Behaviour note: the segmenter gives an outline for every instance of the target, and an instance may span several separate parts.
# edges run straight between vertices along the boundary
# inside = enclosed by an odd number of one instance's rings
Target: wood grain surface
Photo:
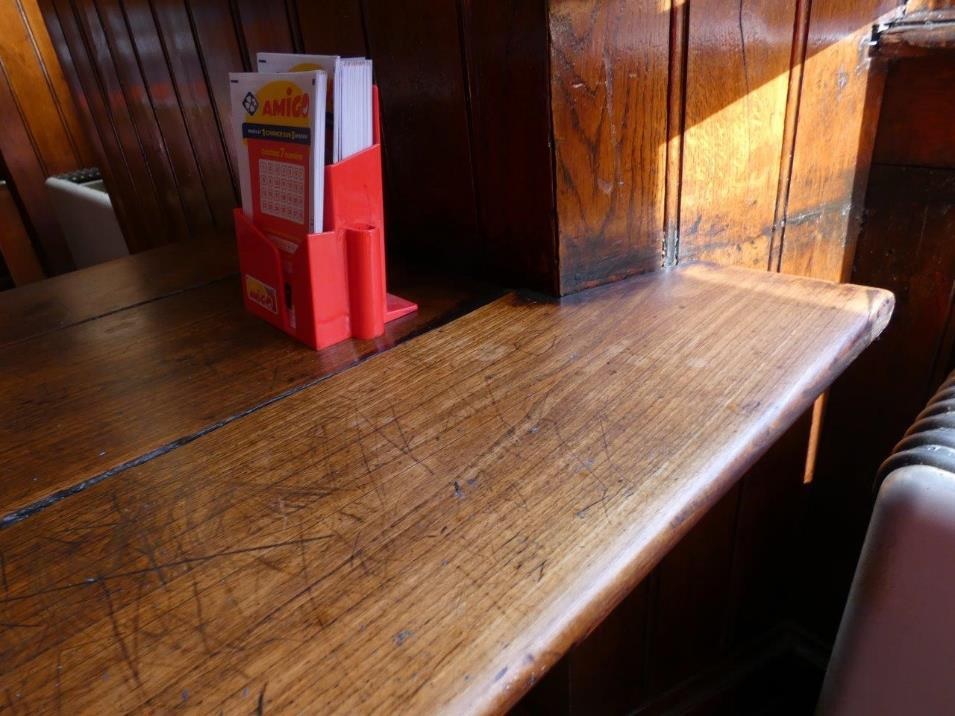
[[[833,280],[848,280],[860,224],[863,198],[872,154],[884,79],[884,66],[870,59],[866,42],[872,25],[896,15],[898,3],[893,0],[826,0],[811,3],[798,121],[779,267],[784,272]]]
[[[510,296],[98,484],[0,532],[3,583],[0,688],[15,709],[88,711],[141,709],[383,711],[488,711],[509,706],[575,642],[592,629],[880,331],[892,310],[888,292],[757,272],[697,265],[603,287],[556,302]]]
[[[549,5],[551,88],[555,190],[559,232],[560,293],[566,293],[661,267],[664,235],[664,189],[666,176],[668,79],[670,14],[651,3],[634,4],[623,0],[584,2],[557,0]]]
[[[766,269],[779,179],[795,9],[794,2],[726,0],[710,0],[690,3],[690,13],[680,228],[680,257],[686,259],[700,259]]]
[[[8,0],[0,4],[0,60],[0,156],[22,207],[24,220],[42,252],[41,258],[49,272],[58,273],[73,267],[72,257],[54,214],[44,183],[48,176],[92,165],[93,159],[88,143],[80,128],[76,110],[35,0]]]
[[[16,285],[20,286],[41,280],[46,277],[31,243],[27,228],[24,224],[18,207],[6,181],[0,181],[0,251],[3,261]]]
[[[487,264],[485,271],[501,284],[526,287],[552,294],[559,293],[556,215],[554,200],[553,147],[550,119],[550,75],[547,3],[540,0],[511,0],[489,3],[478,0],[463,0],[460,4],[467,85],[475,186],[483,248],[479,253]]]
[[[197,286],[237,273],[238,267],[234,241],[209,240],[182,244],[173,244],[58,276],[36,284],[0,293],[0,346],[20,341]]]
[[[944,14],[939,11],[927,11],[920,13],[907,13],[903,22],[896,23],[880,34],[875,51],[881,58],[899,58],[930,57],[940,59],[950,59],[955,51],[955,10],[947,9]],[[942,13],[944,17],[936,17]]]
[[[95,480],[147,455],[173,447],[282,395],[323,378],[452,316],[488,297],[487,287],[442,277],[415,277],[402,292],[421,306],[417,313],[389,324],[383,337],[370,341],[346,341],[316,353],[244,312],[237,275],[191,289],[0,348],[0,457],[8,467],[0,484],[0,518],[89,480]]]
[[[914,167],[955,169],[955,123],[949,120],[955,113],[955,57],[914,58],[892,63],[887,75],[873,162],[879,164],[890,164]]]

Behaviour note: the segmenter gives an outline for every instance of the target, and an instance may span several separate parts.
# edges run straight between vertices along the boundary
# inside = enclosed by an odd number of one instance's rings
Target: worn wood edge
[[[659,533],[644,544],[632,545],[628,554],[621,556],[619,566],[610,580],[596,585],[586,599],[581,599],[579,613],[571,615],[550,634],[535,639],[534,652],[541,656],[531,664],[524,663],[502,687],[486,693],[483,702],[469,702],[458,699],[446,704],[451,712],[467,712],[498,713],[507,711],[568,651],[587,636],[691,529],[700,519],[770,447],[861,352],[883,332],[891,317],[895,303],[894,295],[887,290],[843,283],[857,290],[867,299],[867,317],[859,322],[859,330],[831,349],[831,357],[817,366],[812,379],[791,389],[792,399],[782,405],[767,423],[768,427],[750,437],[749,449],[735,455],[723,465],[704,491],[689,498],[667,513],[667,521],[673,528],[663,534]],[[728,271],[704,262],[686,263],[676,270],[687,272]],[[832,285],[829,281],[799,277],[803,282]],[[637,277],[634,281],[652,280],[652,276]]]
[[[905,16],[881,31],[876,28],[873,51],[874,56],[887,59],[896,58],[922,57],[955,52],[955,8],[943,10],[915,13]]]

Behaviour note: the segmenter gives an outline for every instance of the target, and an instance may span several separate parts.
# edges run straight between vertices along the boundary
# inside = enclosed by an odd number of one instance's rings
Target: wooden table
[[[244,313],[238,278],[228,256],[198,255],[191,270],[180,268],[184,256],[165,248],[63,276],[41,293],[42,284],[0,294],[1,326],[22,338],[0,345],[0,458],[6,466],[0,488],[0,525],[138,463],[195,439],[275,400],[280,399],[498,295],[502,292],[475,282],[404,270],[392,277],[392,285],[421,306],[417,313],[389,324],[384,336],[372,341],[347,341],[319,353],[288,339],[282,332]],[[132,280],[146,263],[156,274],[149,282]],[[55,323],[37,316],[61,316]],[[26,316],[17,312],[29,305]]]
[[[143,459],[0,530],[0,692],[10,708],[37,711],[147,710],[364,712],[493,711],[510,705],[606,614],[884,327],[893,309],[888,292],[737,269],[690,266],[553,301],[511,294],[355,367],[260,404],[218,427]]]

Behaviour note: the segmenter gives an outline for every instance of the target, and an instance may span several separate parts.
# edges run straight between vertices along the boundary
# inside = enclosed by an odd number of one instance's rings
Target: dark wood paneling
[[[795,7],[795,1],[694,0],[689,6],[689,33],[680,230],[680,260],[699,259],[766,269],[768,262],[779,176]]]
[[[647,674],[648,689],[651,694],[660,694],[707,666],[724,650],[725,627],[730,606],[730,583],[735,524],[738,511],[741,485],[737,483],[704,517],[694,530],[669,553],[655,570],[651,582],[651,620],[648,649]]]
[[[141,201],[147,204],[147,211],[141,211],[140,202],[135,193],[130,170],[120,149],[119,136],[108,113],[106,103],[82,34],[70,5],[60,0],[40,0],[43,16],[78,110],[78,114],[93,151],[95,164],[100,170],[110,194],[111,202],[127,244],[131,251],[145,248],[146,224],[151,197],[144,197]]]
[[[79,72],[84,79],[84,91],[88,94],[95,93],[99,99],[94,116],[93,125],[107,128],[116,144],[106,158],[111,164],[121,166],[126,174],[107,187],[124,195],[128,213],[138,216],[138,227],[122,227],[129,248],[134,251],[167,243],[175,236],[176,230],[165,217],[164,207],[177,200],[174,188],[167,186],[162,193],[150,173],[149,161],[169,169],[165,152],[158,156],[146,157],[135,129],[133,114],[138,115],[144,124],[149,122],[149,106],[142,104],[145,94],[131,95],[141,103],[129,102],[119,79],[111,50],[96,7],[91,0],[82,0],[74,4],[66,0],[53,0],[57,7],[59,19],[71,48],[71,54],[80,55],[90,64]],[[182,228],[185,224],[181,209],[177,208],[169,217]],[[127,62],[132,62],[129,72],[135,70],[135,59],[127,55]]]
[[[209,201],[205,193],[197,159],[197,151],[185,122],[166,50],[158,31],[148,0],[123,0],[121,7],[118,0],[98,0],[105,27],[113,39],[112,53],[115,58],[123,86],[127,93],[136,93],[130,104],[147,108],[142,117],[136,117],[138,135],[147,158],[168,157],[168,161],[149,161],[154,179],[164,187],[169,187],[169,198],[163,207],[170,211],[182,212],[183,224],[176,224],[177,231],[185,230],[192,238],[210,238],[215,230]]]
[[[446,263],[458,263],[470,269],[474,263],[487,267],[486,253],[479,242],[477,201],[474,182],[463,58],[464,49],[460,39],[458,5],[452,0],[418,0],[402,3],[363,2],[368,45],[379,86],[383,116],[382,143],[388,186],[386,197],[389,238],[396,249]]]
[[[551,294],[558,291],[557,243],[552,164],[547,19],[547,3],[540,0],[511,0],[489,3],[478,0],[462,0],[462,35],[465,45],[472,146],[481,233],[491,274],[502,283],[531,287]]]
[[[24,224],[18,207],[6,181],[0,181],[0,255],[6,268],[14,282],[18,286],[44,279],[44,273],[31,243],[27,229]]]
[[[945,168],[955,167],[955,92],[955,57],[939,57],[910,59],[895,62],[891,65],[886,82],[878,133],[878,139],[873,160],[878,163]]]
[[[566,701],[570,714],[625,714],[644,701],[648,692],[647,675],[648,658],[652,654],[645,647],[651,622],[650,597],[655,580],[653,573],[645,579],[579,644],[567,655],[569,695]]]
[[[8,203],[7,210],[22,210],[19,222],[34,239],[49,272],[58,273],[73,267],[72,258],[48,199],[44,183],[48,176],[90,165],[92,161],[90,148],[80,129],[74,105],[35,0],[8,0],[0,5],[0,25],[4,28],[0,38],[0,121],[4,129],[0,136],[0,164],[6,164],[6,179],[18,199],[19,205]],[[16,256],[8,257],[7,263],[20,274],[24,274],[22,262],[33,249],[28,241]],[[36,257],[29,262],[37,264]]]
[[[263,2],[259,0],[231,0],[236,12],[235,17],[240,33],[243,47],[246,53],[249,68],[256,68],[256,53],[261,52],[291,52],[295,50],[293,38],[292,22],[285,4],[280,1]]]
[[[728,619],[725,623],[725,649],[735,649],[752,642],[790,618],[795,604],[795,568],[800,552],[799,535],[800,522],[803,516],[808,485],[804,484],[807,447],[813,416],[811,411],[803,415],[749,472],[742,482],[739,505],[735,520],[733,554],[728,598]]]
[[[0,46],[0,59],[18,108],[31,139],[30,146],[23,150],[34,150],[46,175],[62,173],[87,165],[90,161],[90,151],[83,135],[79,130],[74,107],[50,41],[34,0],[9,0],[0,5],[0,24],[4,29]]]
[[[179,141],[175,142],[176,152],[170,151],[175,167],[185,166],[195,193],[200,187],[211,212],[215,235],[220,236],[231,233],[236,196],[226,145],[230,144],[228,123],[219,124],[216,113],[209,111],[214,100],[205,73],[204,60],[192,29],[188,7],[183,0],[169,0],[153,5],[156,35],[149,35],[149,20],[145,15],[149,9],[145,0],[136,0],[136,17],[142,16],[146,30],[141,33],[133,26],[133,36],[141,47],[140,55],[151,54],[143,61],[145,73],[147,67],[160,78],[159,82],[147,77],[151,90],[153,105],[160,120],[160,106],[167,124],[161,125],[165,137],[170,131],[179,132]],[[159,66],[161,58],[168,64],[168,74]],[[194,155],[193,163],[184,153],[190,150]],[[226,85],[224,78],[217,78],[217,84]],[[162,57],[155,54],[160,47],[163,53]],[[168,75],[168,85],[162,81]]]
[[[858,233],[867,173],[871,159],[884,75],[881,66],[870,61],[866,42],[873,24],[894,14],[897,3],[892,0],[827,0],[811,3],[806,61],[803,72],[799,117],[781,251],[781,271],[839,281],[847,278]]]
[[[195,45],[199,50],[202,67],[204,71],[207,94],[211,97],[216,120],[232,171],[233,190],[238,204],[238,182],[236,170],[235,149],[233,145],[228,73],[251,70],[252,65],[247,55],[243,50],[236,32],[235,17],[229,0],[202,0],[202,2],[187,2],[185,8],[188,13]],[[210,108],[199,100],[195,108],[186,107],[187,112],[207,113]],[[189,41],[176,39],[175,43]],[[185,27],[174,31],[183,32]]]
[[[155,199],[158,224],[146,238],[153,246],[192,236],[195,230],[201,231],[208,224],[209,212],[206,204],[201,207],[199,216],[193,216],[195,192],[195,186],[179,187],[170,148],[183,141],[182,134],[164,136],[149,91],[149,79],[143,75],[144,64],[136,51],[125,11],[118,0],[75,0],[80,22],[94,48],[94,60],[106,88],[114,118],[123,128],[124,148],[128,163],[141,173],[141,187]],[[190,173],[185,167],[181,173],[186,181]],[[191,152],[188,161],[192,162]]]
[[[344,56],[368,56],[368,49],[364,31],[361,4],[360,0],[329,0],[318,3],[313,0],[296,0],[295,10],[305,52],[323,54],[338,54]]]
[[[661,267],[663,245],[670,13],[651,3],[636,4],[622,0],[583,2],[559,0],[550,3],[551,81],[561,293],[565,293]]]

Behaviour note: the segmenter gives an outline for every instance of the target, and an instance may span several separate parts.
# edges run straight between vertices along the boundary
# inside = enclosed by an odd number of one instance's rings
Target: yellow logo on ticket
[[[273,313],[278,314],[278,307],[276,290],[270,286],[249,275],[244,275],[246,295],[250,301]]]

